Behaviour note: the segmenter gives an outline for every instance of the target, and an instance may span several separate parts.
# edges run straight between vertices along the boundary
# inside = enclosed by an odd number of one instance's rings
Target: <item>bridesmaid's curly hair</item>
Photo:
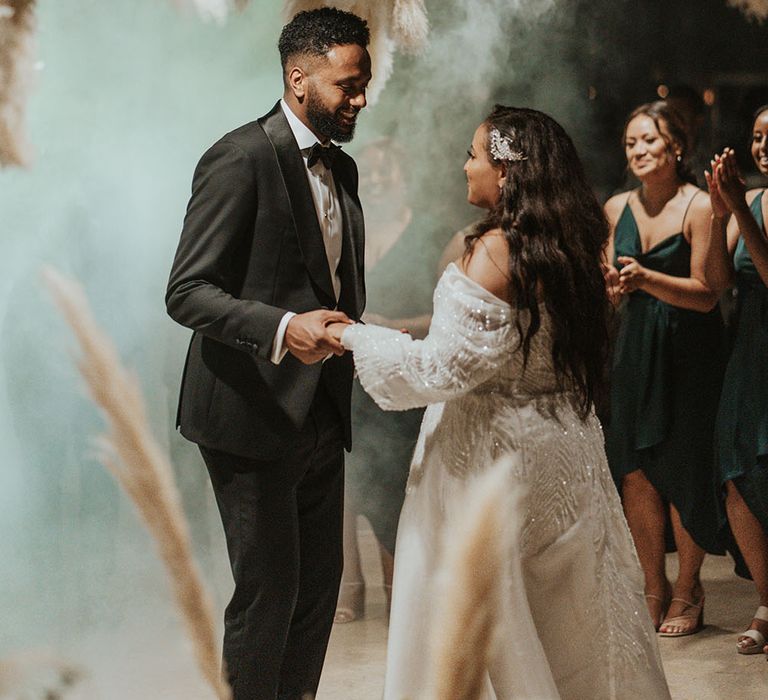
[[[602,209],[588,183],[580,160],[570,137],[554,119],[536,110],[496,105],[484,123],[509,140],[525,159],[506,163],[506,178],[498,204],[465,239],[466,252],[470,253],[477,240],[490,229],[501,229],[509,245],[509,274],[511,295],[518,309],[530,312],[530,323],[526,329],[517,321],[525,363],[528,359],[532,337],[540,330],[539,300],[543,301],[551,318],[554,335],[552,355],[555,370],[562,386],[576,390],[581,416],[586,416],[603,393],[604,371],[608,356],[609,336],[609,304],[601,266],[601,257],[610,233]],[[500,164],[494,157],[487,138],[486,150],[491,161]]]

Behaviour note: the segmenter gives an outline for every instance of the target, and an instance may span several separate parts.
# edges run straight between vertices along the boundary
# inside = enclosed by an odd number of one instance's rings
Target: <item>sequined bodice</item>
[[[552,358],[552,330],[550,318],[543,303],[539,306],[540,318],[540,328],[532,338],[528,360],[524,367],[522,348],[518,347],[520,338],[514,319],[515,315],[520,313],[520,322],[523,329],[527,327],[530,317],[529,312],[515,312],[509,305],[497,298],[471,279],[467,277],[452,262],[435,294],[433,324],[441,322],[447,330],[459,323],[477,324],[478,329],[508,327],[503,334],[506,353],[501,355],[495,373],[469,392],[480,395],[494,393],[518,400],[524,400],[537,395],[556,393],[558,389]],[[468,296],[475,295],[479,301],[468,315],[465,305],[464,294]]]
[[[428,336],[422,341],[389,329],[371,326],[353,327],[344,332],[343,343],[353,349],[358,376],[364,388],[383,409],[399,410],[428,405],[419,445],[414,456],[413,474],[418,475],[426,433],[443,455],[443,462],[451,473],[460,474],[505,452],[525,445],[533,453],[537,444],[562,439],[570,440],[569,431],[582,430],[586,424],[574,411],[572,394],[559,390],[553,366],[551,321],[541,305],[541,327],[532,340],[525,368],[516,315],[524,329],[528,321],[528,312],[520,312],[463,274],[456,265],[450,264],[435,290],[433,317]]]

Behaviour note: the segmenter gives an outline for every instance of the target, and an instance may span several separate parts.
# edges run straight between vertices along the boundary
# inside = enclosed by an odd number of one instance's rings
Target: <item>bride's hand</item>
[[[350,325],[352,325],[352,322],[347,323],[345,322],[335,322],[327,325],[326,329],[329,335],[335,340],[341,344],[341,336],[346,328]]]

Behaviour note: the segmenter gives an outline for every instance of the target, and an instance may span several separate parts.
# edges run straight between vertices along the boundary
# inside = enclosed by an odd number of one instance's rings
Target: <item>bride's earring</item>
[[[506,183],[506,178],[508,173],[506,165],[502,165],[501,169],[498,174],[499,178],[498,184],[499,196],[503,193],[504,187]]]

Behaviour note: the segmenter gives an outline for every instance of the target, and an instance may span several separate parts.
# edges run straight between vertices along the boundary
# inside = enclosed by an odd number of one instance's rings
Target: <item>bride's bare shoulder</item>
[[[475,240],[471,250],[461,258],[456,263],[467,276],[504,301],[511,302],[511,296],[509,270],[509,250],[508,243],[504,234],[500,229],[491,229]]]

